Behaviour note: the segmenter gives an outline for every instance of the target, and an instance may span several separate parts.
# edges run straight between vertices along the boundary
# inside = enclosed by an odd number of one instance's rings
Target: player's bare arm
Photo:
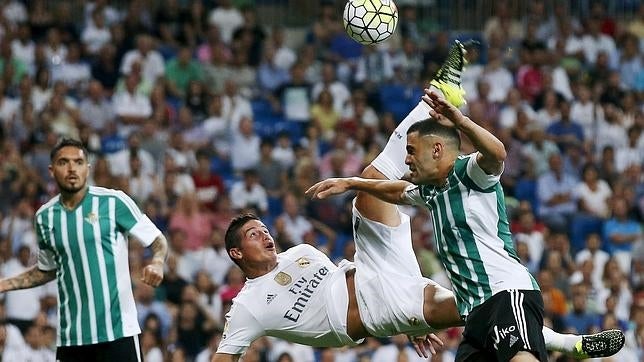
[[[25,271],[15,276],[0,280],[0,292],[4,292],[21,289],[26,289],[42,285],[56,278],[56,270],[45,271],[41,270],[35,265]]]
[[[220,353],[216,353],[211,360],[211,362],[235,362],[239,360],[240,356],[241,355],[236,355]]]
[[[452,124],[465,134],[470,140],[479,153],[477,157],[477,164],[488,174],[493,175],[497,175],[502,172],[503,164],[507,154],[503,143],[491,133],[464,115],[455,107],[448,102],[437,93],[425,88],[425,94],[422,99],[431,107],[430,114],[435,119],[444,124]]]
[[[168,250],[167,240],[161,233],[152,243],[149,247],[153,253],[151,263],[144,267],[142,277],[142,281],[150,286],[157,287],[163,279],[164,273],[164,263],[167,258]]]
[[[386,202],[394,204],[409,204],[405,195],[405,190],[411,183],[401,180],[389,180],[367,179],[356,177],[350,177],[348,178],[331,178],[317,183],[311,187],[305,193],[313,199],[324,199],[328,197],[341,194],[350,190],[366,192]]]

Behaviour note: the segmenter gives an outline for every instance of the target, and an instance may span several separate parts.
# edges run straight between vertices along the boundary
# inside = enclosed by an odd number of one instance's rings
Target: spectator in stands
[[[165,69],[164,61],[160,53],[154,49],[154,39],[149,35],[145,34],[137,35],[136,42],[136,49],[129,50],[124,56],[120,70],[125,75],[130,75],[134,63],[140,63],[142,68],[142,78],[147,81],[153,83],[157,80],[158,77],[163,76]]]
[[[572,308],[564,318],[564,325],[567,332],[574,333],[587,333],[595,331],[600,328],[600,323],[599,316],[592,312],[588,311],[587,304],[588,291],[586,286],[582,284],[577,284],[572,286]]]
[[[624,273],[629,273],[631,269],[631,253],[635,244],[642,242],[642,230],[640,224],[628,215],[628,205],[626,200],[622,198],[615,198],[612,202],[612,217],[604,223],[603,230],[603,237],[608,252],[618,261],[619,265]]]
[[[618,54],[616,45],[613,38],[601,32],[601,21],[599,18],[591,16],[585,20],[586,30],[585,34],[582,39],[583,50],[586,64],[593,65],[597,62],[597,56],[599,52],[605,52],[608,57],[610,67],[614,69],[618,61]]]
[[[24,63],[27,68],[27,73],[32,75],[35,74],[35,51],[36,45],[32,36],[31,28],[28,23],[22,23],[17,25],[16,37],[11,42],[11,47],[13,56]]]
[[[284,170],[290,171],[295,163],[295,153],[292,145],[291,136],[287,131],[282,131],[277,134],[277,139],[271,154],[271,157],[279,163]]]
[[[231,78],[225,80],[224,85],[224,89],[222,101],[223,114],[230,122],[230,129],[234,131],[238,129],[240,121],[243,117],[253,118],[253,111],[249,99],[241,93],[236,79],[231,77]]]
[[[302,242],[305,234],[313,232],[313,225],[303,213],[299,198],[291,192],[286,192],[282,198],[282,202],[283,212],[275,219],[276,240],[282,249],[285,250]]]
[[[129,135],[127,139],[127,145],[122,149],[109,155],[107,158],[109,162],[110,169],[110,173],[115,176],[130,176],[132,173],[130,166],[130,160],[133,155],[137,156],[137,157],[141,163],[141,174],[146,175],[154,175],[156,170],[156,164],[152,155],[146,150],[141,148],[141,135],[137,131]]]
[[[554,285],[552,272],[548,269],[543,269],[538,272],[537,278],[543,297],[545,314],[548,318],[552,319],[555,324],[561,324],[561,318],[567,314],[567,300],[564,293]]]
[[[230,60],[232,56],[224,45],[219,43],[216,43],[210,46],[210,55],[207,61],[203,60],[204,83],[208,86],[209,90],[214,93],[222,93],[224,90],[224,85],[227,80],[233,78],[234,74],[233,70],[230,64]],[[210,27],[209,34],[216,32],[212,29],[218,29]],[[210,39],[211,35],[209,37],[209,41],[213,42],[214,40]]]
[[[340,114],[351,97],[351,93],[348,87],[337,79],[335,66],[333,63],[327,62],[322,67],[322,79],[314,84],[312,90],[312,99],[319,99],[319,95],[325,90],[330,91],[334,111]]]
[[[288,175],[287,171],[280,162],[277,161],[273,156],[274,147],[273,140],[265,139],[261,141],[260,150],[260,160],[257,167],[257,171],[260,183],[265,189],[270,200],[277,200],[281,199],[282,194],[288,181]]]
[[[546,132],[557,145],[561,152],[565,153],[568,148],[573,147],[581,147],[584,141],[584,132],[582,127],[574,120],[570,116],[570,103],[562,98],[559,102],[560,119],[546,127]]]
[[[112,101],[115,109],[115,113],[118,117],[121,125],[120,131],[126,135],[134,130],[138,129],[145,120],[152,115],[152,109],[149,98],[137,91],[137,87],[141,80],[136,74],[131,74],[125,77],[125,89],[113,95]]]
[[[261,141],[254,129],[254,122],[250,117],[243,116],[240,121],[237,129],[233,131],[230,154],[232,167],[235,172],[239,173],[245,170],[257,167],[260,159],[260,147]]]
[[[574,176],[564,172],[562,159],[559,154],[552,154],[549,158],[549,162],[550,170],[538,178],[537,183],[537,192],[539,200],[539,215],[548,226],[561,230],[567,230],[570,219],[577,210],[577,208],[574,191],[577,181]]]
[[[303,122],[310,122],[311,94],[312,86],[306,78],[305,69],[302,63],[294,63],[290,69],[290,80],[277,89],[273,94],[269,95],[269,99],[275,111],[282,113],[287,120]]]
[[[194,251],[203,247],[210,236],[212,225],[210,214],[201,208],[196,194],[191,191],[180,196],[177,202],[177,206],[175,210],[171,212],[169,228],[183,230],[186,236],[185,245],[186,250]]]
[[[579,265],[588,260],[592,261],[593,268],[591,277],[593,284],[596,288],[601,285],[605,266],[610,257],[608,253],[600,248],[602,244],[601,234],[597,233],[591,233],[586,236],[586,241],[585,248],[581,250],[576,254],[575,259],[576,264]]]
[[[165,69],[165,76],[167,80],[167,84],[170,94],[182,99],[185,97],[190,82],[196,80],[202,80],[203,76],[200,64],[192,59],[191,49],[185,46],[180,49],[176,58],[169,61]]]
[[[116,85],[118,79],[119,73],[117,54],[117,48],[113,45],[108,43],[101,48],[98,53],[96,58],[93,62],[91,68],[91,73],[93,78],[101,83],[105,87],[108,92],[112,91]]]
[[[192,177],[196,188],[196,195],[201,207],[205,210],[214,211],[217,197],[225,192],[225,188],[223,180],[218,174],[212,171],[210,158],[205,150],[198,150],[196,153],[197,166],[192,173]]]
[[[270,43],[266,43],[264,46],[261,60],[257,71],[258,79],[258,85],[260,89],[260,94],[265,97],[266,95],[274,92],[282,85],[288,82],[289,78],[289,70],[277,66],[276,62],[276,49],[274,45]]]
[[[91,12],[91,21],[87,21],[81,35],[81,39],[87,53],[91,55],[96,55],[102,47],[110,42],[111,38],[111,33],[109,28],[106,23],[105,16],[102,9],[96,9]]]
[[[232,202],[232,206],[236,211],[249,210],[254,210],[259,214],[265,214],[268,210],[268,200],[265,188],[259,183],[259,178],[256,169],[251,168],[243,171],[243,179],[235,182],[230,189],[230,198]]]
[[[87,89],[87,96],[82,99],[80,104],[79,111],[81,119],[85,124],[89,125],[91,129],[99,132],[102,131],[106,124],[114,121],[114,117],[115,117],[113,105],[105,95],[105,91],[101,83],[95,80],[89,82]]]
[[[321,135],[324,140],[331,140],[335,131],[335,128],[340,121],[340,113],[333,108],[334,102],[333,94],[327,89],[323,89],[319,93],[315,102],[312,106],[310,112],[311,116],[312,126],[319,128]]]
[[[219,30],[221,34],[221,38],[225,44],[230,45],[233,37],[233,32],[238,28],[244,24],[244,18],[240,10],[234,6],[231,0],[222,0],[218,2],[218,6],[209,13],[208,23],[212,26],[216,26]]]
[[[162,335],[166,337],[172,323],[172,316],[168,307],[165,303],[154,299],[154,288],[139,282],[134,285],[134,292],[139,323],[140,325],[145,326],[145,322],[149,315],[155,315],[158,319],[160,323],[160,330]]]

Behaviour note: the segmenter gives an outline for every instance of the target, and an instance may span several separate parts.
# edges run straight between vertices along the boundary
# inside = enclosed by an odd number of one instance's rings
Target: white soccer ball
[[[389,38],[394,32],[396,28],[398,20],[398,11],[396,6],[392,0],[348,0],[345,6],[343,16],[345,30],[349,36],[359,43],[367,45],[381,42]]]

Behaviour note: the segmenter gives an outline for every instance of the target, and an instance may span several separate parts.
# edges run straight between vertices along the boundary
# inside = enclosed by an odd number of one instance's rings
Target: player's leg
[[[399,125],[391,136],[385,148],[372,163],[362,172],[361,177],[373,179],[401,179],[409,169],[404,161],[406,156],[406,136],[407,130],[412,124],[429,117],[429,106],[421,100],[417,106],[409,113]],[[424,298],[422,308],[422,313],[426,322],[435,329],[440,329],[464,324],[458,312],[452,292],[435,284],[427,284],[424,288]],[[454,105],[459,106],[464,103],[464,94],[460,85],[460,74],[465,63],[465,48],[458,40],[451,49],[447,60],[438,73],[436,79],[431,82],[431,87],[443,93]],[[397,206],[382,201],[365,193],[358,192],[355,201],[355,208],[362,218],[383,224],[387,227],[401,227],[401,217]],[[411,236],[405,238],[397,253],[402,258],[409,257],[409,263],[417,266],[417,262],[411,248]],[[354,227],[354,233],[358,232],[358,227]],[[354,235],[354,239],[359,240],[358,235]],[[361,247],[356,241],[356,249]]]
[[[408,168],[404,162],[406,154],[406,143],[407,131],[411,125],[429,117],[429,106],[421,99],[417,105],[401,122],[390,137],[382,152],[375,158],[372,164],[380,174],[378,178],[399,179],[403,177],[408,170]],[[465,56],[466,52],[465,47],[461,42],[457,41],[450,49],[448,57],[437,73],[435,77],[430,83],[430,88],[440,93],[452,104],[459,107],[465,103],[464,92],[460,84],[461,78],[461,74],[466,63]]]
[[[619,330],[606,330],[595,334],[589,335],[561,334],[554,331],[548,327],[544,326],[542,331],[547,349],[551,351],[560,351],[579,359],[606,357],[616,354],[624,346],[625,340],[625,336],[623,332]]]

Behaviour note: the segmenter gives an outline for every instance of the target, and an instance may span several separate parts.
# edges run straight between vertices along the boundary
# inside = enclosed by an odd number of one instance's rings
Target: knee
[[[452,292],[438,285],[434,285],[430,284],[425,287],[424,294],[423,313],[426,321],[433,329],[444,329],[450,327],[463,325],[463,321],[456,307],[454,296]]]

